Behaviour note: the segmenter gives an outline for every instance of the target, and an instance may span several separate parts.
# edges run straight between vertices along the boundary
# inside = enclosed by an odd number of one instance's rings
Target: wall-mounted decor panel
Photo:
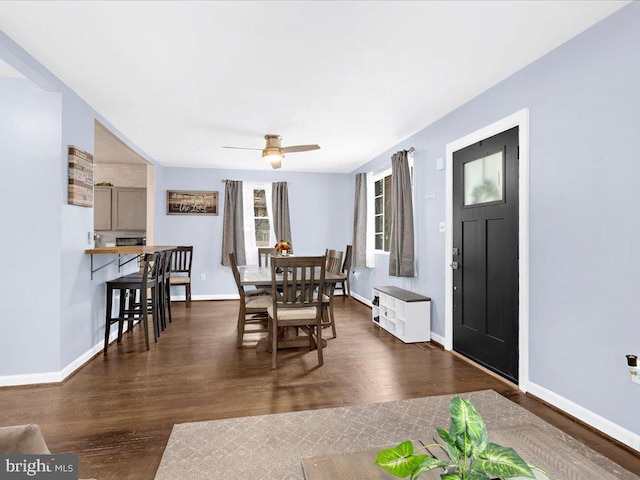
[[[68,204],[86,207],[93,207],[93,184],[94,166],[93,157],[91,154],[71,145],[69,147],[68,166]]]
[[[167,215],[218,215],[218,191],[175,191],[167,190]]]

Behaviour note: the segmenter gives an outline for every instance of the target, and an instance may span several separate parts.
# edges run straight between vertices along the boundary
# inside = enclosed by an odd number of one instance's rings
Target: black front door
[[[507,378],[517,383],[518,373],[518,126],[453,153],[453,267],[453,288],[454,350]]]

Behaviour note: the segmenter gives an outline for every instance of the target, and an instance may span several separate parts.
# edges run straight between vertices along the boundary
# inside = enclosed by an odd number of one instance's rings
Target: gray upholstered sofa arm
[[[0,453],[5,454],[50,454],[40,428],[37,424],[29,424],[27,425],[0,427]]]

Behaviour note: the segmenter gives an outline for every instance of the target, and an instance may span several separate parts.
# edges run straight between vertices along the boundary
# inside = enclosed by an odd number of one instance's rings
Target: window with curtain
[[[270,183],[244,182],[243,189],[243,194],[246,258],[247,264],[258,264],[258,258],[257,249],[260,247],[272,247],[276,242],[273,224],[272,201],[272,188]]]
[[[373,223],[374,227],[375,249],[376,253],[389,253],[391,229],[391,192],[392,178],[391,169],[388,169],[373,176],[374,187],[371,200],[374,206],[373,212],[374,218]],[[409,155],[409,163],[411,175],[411,185],[413,190],[413,156]]]

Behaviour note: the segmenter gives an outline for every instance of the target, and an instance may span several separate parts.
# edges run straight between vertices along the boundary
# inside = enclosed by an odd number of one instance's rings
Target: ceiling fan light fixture
[[[282,160],[282,158],[280,157],[275,157],[275,156],[268,160],[271,166],[273,169],[277,169],[281,168]]]
[[[262,157],[268,161],[273,169],[281,168],[282,160],[284,156],[281,151],[280,147],[268,147],[263,150]]]
[[[277,169],[281,168],[283,158],[289,153],[304,152],[321,149],[318,144],[298,145],[283,147],[281,145],[281,135],[268,134],[270,135],[265,135],[266,145],[264,149],[262,149],[262,157],[268,161],[273,169]],[[259,150],[259,149],[243,147],[223,146],[222,148],[242,149],[253,150]]]

